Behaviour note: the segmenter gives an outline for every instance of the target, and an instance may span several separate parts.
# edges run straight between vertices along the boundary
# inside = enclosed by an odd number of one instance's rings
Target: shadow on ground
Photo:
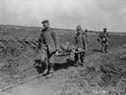
[[[66,69],[72,66],[76,66],[74,65],[74,61],[70,60],[65,61],[67,62],[61,63],[54,63],[53,68],[55,71],[63,69]],[[39,59],[37,60],[35,60],[35,64],[34,65],[38,73],[43,73],[46,68],[46,63],[42,61]]]
[[[63,69],[66,69],[72,66],[76,66],[74,65],[74,61],[70,60],[69,60],[66,62],[62,63],[58,64],[60,63],[55,63],[54,65],[54,69],[55,71]]]
[[[91,51],[96,52],[101,52],[101,53],[103,52],[99,49],[94,49]]]

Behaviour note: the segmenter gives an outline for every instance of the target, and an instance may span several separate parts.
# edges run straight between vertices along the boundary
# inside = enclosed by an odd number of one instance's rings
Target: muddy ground
[[[99,46],[96,41],[97,37],[97,33],[88,33],[89,39],[87,56],[85,60],[84,67],[76,67],[71,64],[66,63],[62,64],[64,62],[63,58],[59,58],[59,64],[54,65],[55,71],[52,76],[48,77],[43,77],[40,73],[39,75],[34,67],[33,69],[34,60],[40,58],[38,53],[36,53],[36,48],[35,44],[36,40],[38,37],[40,32],[40,28],[31,27],[33,28],[10,26],[2,26],[2,28],[0,34],[1,37],[0,44],[0,95],[51,95],[49,94],[56,95],[125,95],[126,93],[126,34],[116,33],[110,33],[110,44],[109,48],[110,52],[107,54],[102,54],[99,50]],[[55,29],[56,33],[57,33],[60,44],[64,44],[66,41],[70,41],[70,42],[72,46],[72,39],[73,31],[71,30],[61,30]]]

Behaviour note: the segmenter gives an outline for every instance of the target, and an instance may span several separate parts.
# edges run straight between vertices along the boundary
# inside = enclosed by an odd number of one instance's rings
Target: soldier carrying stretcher
[[[84,32],[79,24],[76,28],[76,31],[74,37],[75,47],[75,51],[74,60],[76,65],[83,65],[84,60],[86,51],[87,49],[87,30],[85,31]],[[82,52],[79,52],[80,51]]]
[[[51,54],[51,50],[55,51],[54,52],[54,54],[57,50],[57,44],[56,33],[50,28],[50,24],[48,20],[45,20],[40,23],[43,25],[43,30],[42,28],[39,40],[38,50],[41,50],[41,53],[45,56],[41,56],[41,60],[42,58],[44,60],[46,64],[46,68],[44,72],[44,75],[47,75],[51,73],[49,72],[53,72],[53,65],[50,61]]]

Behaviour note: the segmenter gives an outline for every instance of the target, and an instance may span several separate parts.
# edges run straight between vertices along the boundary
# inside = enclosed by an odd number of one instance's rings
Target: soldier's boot
[[[52,64],[48,64],[48,69],[46,73],[47,74],[45,74],[42,76],[52,77],[53,73],[53,69],[51,65]]]

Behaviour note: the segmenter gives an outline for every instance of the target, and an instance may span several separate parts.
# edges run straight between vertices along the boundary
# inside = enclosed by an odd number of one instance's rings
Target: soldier
[[[75,53],[74,61],[75,59],[75,64],[78,65],[76,64],[84,65],[82,64],[84,61],[85,53],[87,49],[87,30],[85,31],[84,32],[79,24],[76,28],[75,37],[74,35],[75,43],[75,52],[79,51],[80,50],[84,51],[85,52]],[[80,63],[79,61],[80,59]]]
[[[38,49],[41,50],[42,49],[45,54],[44,62],[45,60],[46,62],[46,70],[44,71],[44,75],[50,74],[51,71],[53,71],[53,64],[50,64],[50,59],[49,61],[50,57],[50,51],[51,49],[55,49],[56,52],[57,48],[57,42],[55,41],[57,41],[56,37],[56,33],[50,28],[50,25],[48,20],[45,20],[40,23],[43,25],[43,29],[41,30],[41,34],[39,39],[39,43],[38,47],[39,45]],[[54,43],[52,47],[51,46],[52,43]]]
[[[107,53],[108,51],[108,36],[109,36],[107,32],[107,28],[103,28],[103,32],[99,34],[97,41],[98,39],[98,41],[101,45],[101,49],[103,53]]]

